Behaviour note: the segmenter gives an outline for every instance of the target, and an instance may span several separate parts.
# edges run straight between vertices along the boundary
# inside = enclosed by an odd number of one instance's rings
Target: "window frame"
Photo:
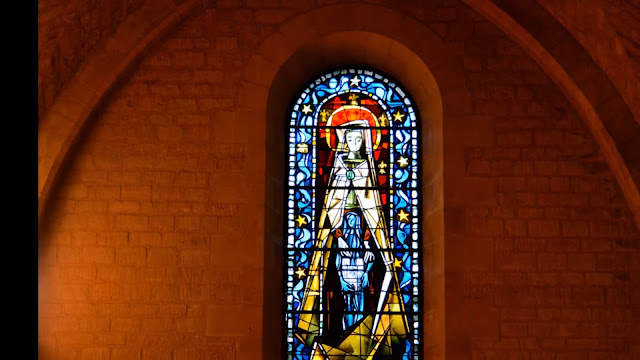
[[[417,166],[416,172],[417,176],[415,187],[407,190],[417,192],[417,205],[413,205],[417,211],[417,231],[418,237],[416,241],[418,247],[407,250],[411,253],[417,253],[418,275],[418,293],[417,298],[418,310],[409,314],[417,316],[420,325],[418,329],[418,342],[416,348],[410,356],[411,360],[422,360],[424,353],[425,334],[424,303],[425,295],[423,246],[424,240],[423,224],[422,219],[425,206],[423,202],[422,185],[424,163],[422,165],[422,124],[420,112],[415,101],[404,85],[388,74],[376,68],[361,64],[356,64],[330,68],[315,75],[302,87],[296,91],[285,112],[285,123],[283,135],[285,140],[283,155],[284,173],[283,214],[282,269],[282,314],[284,319],[281,338],[282,352],[282,359],[292,359],[288,357],[287,340],[287,333],[289,329],[287,324],[288,314],[297,310],[287,310],[287,291],[291,288],[287,285],[288,279],[287,271],[289,267],[287,263],[289,250],[287,240],[289,228],[289,190],[296,189],[295,185],[289,185],[289,150],[292,145],[290,141],[290,131],[300,126],[291,124],[291,116],[298,102],[307,89],[318,81],[325,75],[342,76],[341,72],[346,70],[348,74],[356,74],[360,71],[370,71],[381,76],[401,89],[403,96],[402,101],[413,109],[415,116],[415,125],[410,128],[414,133],[409,141],[416,139],[417,147],[412,151],[416,154]],[[318,131],[321,127],[316,120],[311,127]],[[375,186],[379,189],[398,189],[387,184],[386,187]],[[312,240],[314,240],[316,226],[314,222]],[[318,141],[321,137],[316,134],[314,140]],[[391,220],[390,214],[387,219],[391,228]],[[394,203],[391,195],[388,204]],[[315,184],[312,189],[317,189],[319,185]],[[409,328],[410,337],[413,329]],[[316,214],[315,222],[320,214]],[[295,330],[295,323],[291,328]],[[389,125],[390,130],[395,128]],[[314,171],[317,175],[317,166]],[[317,193],[316,199],[320,198]],[[415,319],[409,322],[414,323]]]

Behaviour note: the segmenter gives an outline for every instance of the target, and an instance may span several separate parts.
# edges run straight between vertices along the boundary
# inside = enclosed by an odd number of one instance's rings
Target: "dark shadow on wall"
[[[267,101],[266,122],[266,133],[265,210],[264,278],[263,311],[263,358],[274,359],[283,358],[286,350],[283,346],[284,334],[285,285],[284,258],[284,248],[286,232],[286,182],[288,171],[287,163],[288,127],[289,114],[293,105],[308,83],[323,73],[348,64],[337,63],[330,67],[322,62],[309,62],[311,49],[302,49],[284,63],[272,81]]]

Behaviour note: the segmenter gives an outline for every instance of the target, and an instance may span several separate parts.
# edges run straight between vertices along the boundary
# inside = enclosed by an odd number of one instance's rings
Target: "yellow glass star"
[[[403,209],[400,209],[398,212],[398,221],[405,223],[409,223],[410,221],[409,217],[410,213]]]
[[[398,121],[396,122],[401,123],[403,118],[405,115],[399,109],[394,115],[393,113],[394,121]]]
[[[307,220],[304,216],[300,215],[299,215],[297,219],[295,220],[298,224],[298,227],[301,227],[307,224]]]
[[[314,111],[311,109],[311,105],[306,104],[308,105],[303,105],[303,107],[302,112],[305,114],[309,114],[307,113]]]
[[[409,165],[408,162],[408,158],[403,156],[401,156],[397,161],[400,168],[405,168]]]
[[[298,270],[294,272],[298,277],[298,279],[301,279],[306,276],[305,269],[298,267]]]
[[[397,258],[394,258],[394,268],[400,267],[401,269],[402,265],[402,260]]]

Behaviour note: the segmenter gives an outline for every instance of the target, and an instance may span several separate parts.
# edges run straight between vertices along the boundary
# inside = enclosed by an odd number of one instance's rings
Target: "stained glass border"
[[[291,131],[296,129],[305,128],[319,130],[317,119],[319,115],[311,116],[311,124],[308,117],[304,123],[296,122],[298,115],[302,109],[304,99],[309,96],[313,89],[336,76],[354,74],[371,76],[393,87],[402,97],[402,102],[410,111],[404,112],[408,115],[405,122],[399,123],[397,127],[392,126],[393,122],[389,123],[388,129],[397,129],[412,130],[411,141],[415,156],[411,160],[411,166],[415,168],[414,184],[408,190],[417,192],[417,204],[414,204],[412,214],[416,220],[411,227],[417,227],[417,232],[413,232],[411,236],[417,236],[412,243],[410,254],[417,254],[418,279],[417,284],[417,309],[410,314],[419,325],[417,329],[417,345],[411,355],[402,359],[419,360],[423,358],[424,326],[423,306],[424,302],[424,293],[422,223],[421,219],[423,205],[422,190],[421,142],[421,128],[419,112],[411,96],[405,89],[403,85],[383,72],[368,66],[358,65],[354,66],[346,66],[325,71],[317,76],[297,93],[287,110],[287,124],[285,128],[285,138],[287,142],[285,153],[286,188],[284,205],[286,221],[284,222],[283,281],[284,302],[283,306],[284,324],[282,334],[282,358],[294,360],[287,348],[287,333],[293,326],[287,324],[290,312],[287,308],[287,295],[290,288],[288,259],[289,240],[291,225],[289,194],[292,189],[299,187],[290,182],[290,167]],[[321,107],[330,97],[326,97],[314,110]],[[309,189],[315,190],[316,186],[314,181]],[[317,141],[319,135],[313,134],[312,138]],[[389,120],[394,113],[386,113]],[[391,215],[390,228],[393,221],[393,210]],[[348,92],[358,92],[350,88]]]

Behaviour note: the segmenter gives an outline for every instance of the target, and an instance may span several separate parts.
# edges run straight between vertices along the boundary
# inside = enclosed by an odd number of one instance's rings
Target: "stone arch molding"
[[[119,79],[133,67],[150,46],[203,6],[201,0],[189,0],[176,7],[173,2],[165,0],[144,3],[143,7],[126,19],[114,34],[103,42],[79,69],[74,77],[66,86],[40,122],[38,129],[38,223],[41,223],[43,213],[53,185],[67,156],[81,129],[96,109],[117,85]],[[529,53],[549,76],[560,86],[581,115],[603,152],[605,158],[613,171],[634,216],[636,225],[640,227],[640,195],[625,163],[608,133],[598,131],[606,128],[583,93],[567,73],[562,70],[552,56],[521,26],[488,0],[464,0],[465,3],[502,30]],[[381,17],[384,21],[375,25],[377,33],[395,33],[394,26],[398,29],[424,27],[413,19],[380,6],[356,4],[329,6],[308,12],[288,22],[262,44],[262,48],[272,46],[271,51],[251,61],[264,61],[272,67],[277,65],[272,61],[278,52],[289,53],[305,39],[319,39],[326,32],[364,30],[374,17]],[[430,68],[434,69],[444,61],[437,49],[430,49]],[[456,91],[443,87],[443,98]],[[266,73],[251,80],[258,86]],[[360,10],[352,14],[338,11],[351,10],[356,7]],[[333,24],[329,28],[324,24]],[[418,42],[419,36],[413,41]]]
[[[105,39],[58,96],[54,104],[40,122],[38,130],[38,219],[39,225],[53,185],[80,130],[117,83],[146,52],[151,45],[203,6],[201,0],[189,0],[176,7],[173,2],[165,0],[144,3],[142,8],[127,19],[110,38]],[[581,115],[600,147],[622,190],[635,219],[636,225],[640,227],[640,193],[631,176],[628,168],[603,124],[584,94],[571,78],[530,34],[509,16],[488,0],[464,0],[465,3],[502,30],[529,53],[541,67],[565,93]],[[270,53],[266,53],[262,60],[267,62],[282,51],[286,53],[305,39],[317,39],[328,32],[366,29],[379,14],[383,14],[381,23],[376,23],[376,33],[394,33],[394,29],[424,27],[413,19],[382,7],[370,5],[350,4],[320,8],[302,15],[287,23],[263,43],[262,47],[272,46]],[[437,49],[430,49],[431,68],[442,61],[442,56],[438,59]],[[361,11],[346,12],[356,7]]]
[[[61,168],[82,129],[102,103],[154,44],[202,6],[202,0],[188,0],[177,7],[172,0],[147,1],[121,24],[113,35],[107,38],[96,47],[89,57],[78,69],[77,73],[65,86],[41,120],[38,127],[38,225],[42,223],[43,212]]]
[[[254,145],[249,149],[261,158],[252,165],[250,174],[267,180],[252,191],[262,206],[268,207],[269,191],[278,188],[278,175],[283,173],[276,163],[278,159],[263,161],[266,146],[278,146],[271,133],[280,134],[286,117],[281,116],[296,92],[307,81],[328,68],[350,64],[367,64],[391,75],[402,83],[412,95],[420,111],[422,124],[423,178],[423,204],[431,206],[423,209],[425,238],[434,243],[425,247],[425,282],[433,284],[435,290],[426,290],[425,295],[436,294],[435,298],[426,298],[425,317],[429,320],[425,328],[427,353],[434,358],[444,358],[444,264],[442,170],[442,145],[443,119],[448,122],[471,114],[471,98],[465,84],[462,67],[439,37],[423,24],[414,19],[382,6],[366,4],[339,4],[314,9],[291,19],[264,40],[246,67],[245,78],[239,90],[239,102],[246,107],[236,119],[245,121],[253,130],[249,136]],[[202,7],[201,0],[189,0],[174,8],[164,2],[149,2],[136,14],[123,23],[113,36],[105,41],[97,54],[89,59],[65,88],[41,123],[38,130],[39,143],[38,166],[39,223],[53,184],[77,135],[96,109],[124,76],[146,52],[149,47]],[[552,56],[531,45],[538,43],[519,26],[504,25],[511,18],[491,7],[485,0],[464,0],[467,4],[500,28],[532,55],[544,71],[564,90],[581,92],[567,74],[558,70]],[[630,180],[627,168],[609,139],[594,134],[606,158],[614,172],[639,226],[640,210],[637,189]],[[597,114],[578,109],[592,133],[603,126]],[[267,246],[275,246],[268,242],[277,232],[272,221],[265,219]],[[264,333],[263,344],[269,343],[269,336],[275,336],[279,345],[280,332],[271,330]],[[584,96],[571,101],[577,109],[588,100]],[[265,248],[265,271],[271,261],[268,254],[278,254]],[[280,321],[279,314],[272,314]]]
[[[626,119],[622,116],[630,113],[629,108],[620,101],[615,106],[607,107],[609,100],[616,100],[619,95],[604,85],[596,86],[589,84],[589,79],[575,80],[568,72],[569,68],[564,68],[559,62],[537,39],[512,17],[490,0],[463,0],[465,4],[471,7],[500,29],[515,42],[519,44],[543,70],[565,95],[586,125],[597,144],[616,179],[625,198],[635,221],[636,226],[640,229],[640,192],[638,188],[638,163],[637,148],[638,128],[633,123],[633,119]],[[567,39],[563,42],[554,38],[558,47],[565,46],[570,47],[572,39]],[[593,66],[590,70],[606,79],[606,74],[599,68]],[[578,68],[584,68],[586,64],[582,63],[568,63]],[[615,125],[616,122],[625,123],[624,125]],[[605,97],[605,101],[597,97]],[[591,99],[586,94],[591,94]],[[627,155],[626,161],[623,155]],[[634,182],[634,172],[636,177]]]
[[[429,337],[425,348],[433,353],[444,350],[444,263],[435,261],[444,257],[443,181],[442,176],[443,157],[442,125],[443,113],[441,93],[433,75],[423,61],[413,52],[399,42],[383,35],[365,31],[341,31],[324,35],[301,44],[291,56],[266,60],[273,54],[266,46],[250,63],[245,74],[246,81],[240,93],[255,100],[257,95],[267,101],[255,107],[249,118],[262,120],[266,117],[264,133],[259,133],[264,141],[265,153],[271,154],[265,158],[266,187],[265,192],[265,274],[282,272],[282,261],[278,257],[269,259],[269,254],[282,253],[281,242],[285,235],[268,229],[281,229],[285,219],[278,205],[284,204],[284,187],[287,171],[283,167],[283,156],[272,156],[273,148],[285,153],[287,137],[282,132],[286,127],[292,99],[297,97],[302,86],[323,71],[350,64],[360,64],[377,69],[389,74],[404,85],[407,91],[413,96],[420,114],[422,146],[423,188],[423,217],[424,231],[425,251],[424,276],[426,285],[424,309],[430,321],[423,321]],[[279,332],[269,333],[274,324],[282,321],[277,311],[279,304],[265,304],[263,341],[268,344],[280,344]],[[283,284],[274,284],[273,278],[265,276],[264,300],[279,298]],[[264,76],[265,61],[282,64],[261,85],[251,82],[258,76]],[[278,354],[264,353],[265,357],[272,357]]]
[[[381,6],[350,4],[325,7],[308,12],[287,22],[263,42],[248,63],[239,94],[239,102],[245,107],[239,117],[255,130],[251,140],[253,154],[265,158],[254,175],[266,177],[264,188],[257,191],[264,198],[265,216],[265,273],[263,327],[263,357],[278,357],[277,347],[272,344],[281,344],[280,331],[274,331],[274,324],[280,326],[281,318],[279,313],[282,284],[267,275],[281,272],[282,233],[285,171],[283,157],[287,116],[291,102],[306,83],[327,70],[342,66],[362,64],[385,72],[400,82],[413,97],[420,114],[422,146],[423,208],[423,275],[426,283],[424,309],[425,352],[428,358],[444,358],[445,341],[444,276],[443,142],[443,117],[454,122],[456,117],[470,115],[472,110],[469,92],[466,87],[462,66],[438,36],[422,23]]]

